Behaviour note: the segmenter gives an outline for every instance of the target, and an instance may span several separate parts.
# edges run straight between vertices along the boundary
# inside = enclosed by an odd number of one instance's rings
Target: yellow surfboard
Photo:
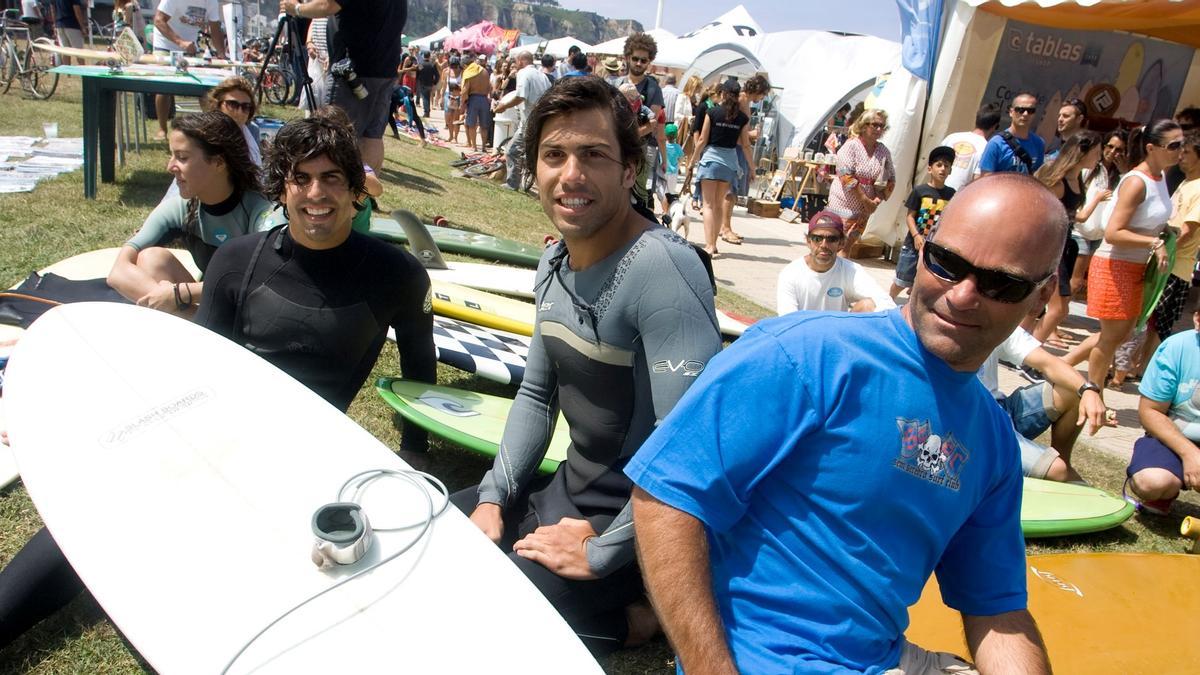
[[[432,283],[432,303],[435,314],[491,328],[532,337],[536,316],[534,304],[434,279]]]
[[[1129,47],[1123,57],[1113,84],[1119,91],[1124,92],[1130,88],[1135,86],[1142,73],[1145,56],[1145,49],[1142,41],[1134,41]]]
[[[1200,622],[1200,556],[1144,553],[1082,553],[1029,556],[1026,561],[1029,609],[1039,626],[1054,670],[1063,673],[1194,673],[1200,661],[1200,642],[1195,631]],[[936,580],[931,578],[918,602],[910,608],[910,626],[905,637],[926,649],[967,655],[960,614],[943,605]]]

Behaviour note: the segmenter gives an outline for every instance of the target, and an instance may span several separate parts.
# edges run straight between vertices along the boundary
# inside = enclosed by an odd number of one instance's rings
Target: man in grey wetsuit
[[[528,357],[526,373],[507,424],[495,464],[479,486],[455,494],[455,502],[499,546],[556,607],[593,651],[602,653],[649,638],[658,627],[647,605],[635,554],[629,502],[632,484],[621,470],[659,421],[663,419],[721,346],[709,277],[697,251],[675,234],[635,213],[629,194],[644,155],[633,115],[618,92],[598,78],[565,78],[540,98],[527,121],[526,165],[537,181],[542,207],[564,238],[547,249],[536,272],[537,324]],[[536,476],[561,408],[572,433],[566,460],[552,476]]]

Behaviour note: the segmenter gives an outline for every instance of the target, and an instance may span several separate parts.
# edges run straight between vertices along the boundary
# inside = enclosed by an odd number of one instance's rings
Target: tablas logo
[[[1010,49],[1035,56],[1069,62],[1078,63],[1081,59],[1085,50],[1085,45],[1070,42],[1065,39],[1051,35],[1039,35],[1031,31],[1024,31],[1017,29],[1012,29],[1007,33],[1006,42]]]

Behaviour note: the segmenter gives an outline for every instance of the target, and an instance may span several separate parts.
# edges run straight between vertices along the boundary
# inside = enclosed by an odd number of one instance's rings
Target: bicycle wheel
[[[268,102],[277,105],[284,105],[288,101],[291,87],[290,80],[285,71],[278,69],[270,69],[267,73],[266,81],[264,81],[264,95]]]
[[[12,82],[15,76],[17,63],[15,49],[11,40],[6,35],[0,39],[0,94],[7,93],[11,87]]]
[[[481,177],[493,174],[506,168],[503,162],[490,161],[468,167],[463,172],[471,177]]]
[[[56,90],[59,78],[58,74],[50,71],[56,66],[53,53],[34,48],[32,44],[28,46],[28,70],[24,77],[30,92],[35,98],[44,100],[50,98]],[[37,40],[45,40],[44,37]]]

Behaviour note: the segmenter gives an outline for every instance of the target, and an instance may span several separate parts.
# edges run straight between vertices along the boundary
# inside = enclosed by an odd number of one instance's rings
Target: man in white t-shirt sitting
[[[894,308],[895,304],[884,289],[874,281],[862,266],[850,260],[838,256],[845,243],[845,225],[841,216],[829,211],[820,211],[809,220],[808,242],[810,253],[786,266],[780,273],[777,288],[777,313],[782,315],[801,310],[869,312]]]
[[[987,104],[980,108],[976,116],[974,130],[967,132],[957,132],[949,134],[940,144],[955,149],[955,158],[951,172],[945,183],[957,191],[979,176],[979,163],[989,138],[997,131],[1001,118],[999,110],[994,104]]]
[[[156,53],[180,52],[191,55],[197,54],[199,50],[197,42],[201,29],[207,28],[215,58],[224,58],[225,40],[221,25],[220,3],[216,0],[161,0],[154,15],[153,48]],[[157,138],[165,138],[174,96],[160,94],[155,97],[155,108],[160,131]]]
[[[1094,435],[1101,426],[1116,426],[1115,421],[1109,418],[1097,385],[1086,380],[1085,376],[1061,359],[1046,351],[1030,333],[1018,327],[1013,334],[994,350],[977,372],[977,376],[1012,419],[1021,451],[1022,469],[1025,476],[1065,482],[1082,482],[1080,476],[1070,465],[1070,457],[1076,439],[1085,426],[1089,435]],[[1045,381],[1019,388],[1007,395],[1000,392],[998,370],[1000,360],[1015,366],[1028,365],[1044,373]],[[1051,430],[1051,448],[1044,448],[1031,440],[1047,430]]]

